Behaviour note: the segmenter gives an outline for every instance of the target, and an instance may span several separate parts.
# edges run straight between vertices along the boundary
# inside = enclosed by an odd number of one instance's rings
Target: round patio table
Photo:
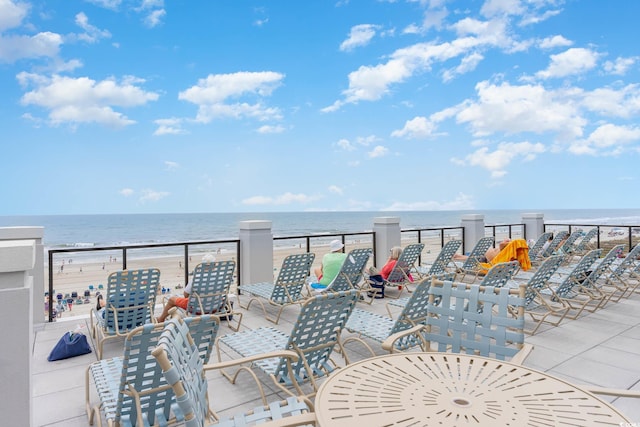
[[[625,416],[612,406],[590,393],[570,383],[527,367],[493,359],[463,354],[435,353],[398,353],[371,358],[346,366],[329,376],[319,389],[315,401],[316,416],[320,426],[332,427],[377,426],[553,426],[563,425],[580,426],[620,426],[630,422]]]

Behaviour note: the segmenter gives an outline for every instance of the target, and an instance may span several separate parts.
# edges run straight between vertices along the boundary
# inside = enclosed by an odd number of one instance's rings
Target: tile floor
[[[597,312],[586,314],[576,320],[566,320],[557,327],[543,326],[535,336],[527,336],[526,341],[534,345],[534,350],[524,364],[577,384],[590,384],[605,387],[629,389],[640,391],[640,292],[617,303],[611,303]],[[87,366],[96,359],[95,351],[90,354],[55,362],[47,362],[47,355],[65,331],[74,329],[78,324],[89,329],[89,319],[79,317],[63,321],[44,324],[36,330],[32,367],[33,401],[33,425],[37,427],[47,426],[84,427],[89,425],[85,407],[85,375]],[[222,415],[229,415],[241,410],[246,410],[258,404],[258,393],[247,375],[241,376],[238,384],[232,385],[217,372],[209,372],[209,392],[212,407]],[[605,398],[633,421],[640,424],[640,400],[627,398]],[[253,328],[266,324],[257,305],[253,305],[249,311],[244,310],[242,328]],[[297,314],[297,310],[292,307],[286,309],[278,328],[288,332]],[[105,346],[105,357],[119,355],[122,350],[122,340],[110,340]],[[384,300],[376,300],[373,305],[364,308],[386,313]],[[355,347],[350,358],[357,360],[366,356],[355,353]],[[275,393],[268,378],[265,382],[270,393]],[[231,332],[224,322],[220,334]],[[96,393],[91,389],[94,403]],[[214,349],[212,361],[216,358]]]

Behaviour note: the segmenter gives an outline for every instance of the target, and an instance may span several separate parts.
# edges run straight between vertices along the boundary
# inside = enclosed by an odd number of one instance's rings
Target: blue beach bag
[[[57,343],[48,357],[47,361],[53,361],[65,359],[80,355],[87,354],[92,352],[91,348],[88,343],[86,336],[82,333],[66,332],[63,336]]]

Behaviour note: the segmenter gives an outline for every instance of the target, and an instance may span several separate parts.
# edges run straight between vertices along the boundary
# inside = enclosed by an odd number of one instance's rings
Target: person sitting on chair
[[[156,318],[157,322],[164,322],[166,318],[169,314],[170,309],[176,306],[186,310],[188,302],[192,287],[192,283],[190,281],[184,289],[183,293],[184,297],[174,296],[170,297],[166,302],[163,308],[161,315]],[[211,254],[208,253],[203,256],[202,261],[204,263],[210,263],[215,262],[215,257]]]
[[[324,255],[322,261],[321,266],[315,269],[314,272],[319,281],[310,285],[314,289],[324,289],[333,281],[340,271],[343,264],[347,256],[342,250],[344,246],[340,240],[334,240],[330,242],[330,252]]]

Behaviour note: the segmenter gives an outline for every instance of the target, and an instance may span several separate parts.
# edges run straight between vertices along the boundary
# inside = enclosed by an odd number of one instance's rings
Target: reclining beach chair
[[[242,285],[238,286],[238,302],[241,307],[248,310],[254,300],[260,305],[267,320],[277,324],[285,307],[293,305],[298,305],[305,301],[306,297],[302,292],[306,284],[306,280],[309,275],[311,267],[315,257],[313,253],[288,255],[284,260],[275,283],[266,282]],[[277,309],[277,314],[275,318],[269,316],[263,300]],[[249,295],[250,299],[246,306],[242,306],[241,301],[241,295],[245,293]]]
[[[462,240],[449,240],[442,248],[437,257],[431,265],[423,265],[417,268],[417,270],[423,277],[441,275],[450,272],[450,265],[454,256],[462,244]]]
[[[235,261],[229,260],[227,261],[221,261],[201,263],[195,267],[192,278],[191,290],[187,304],[186,315],[191,316],[203,314],[214,314],[227,321],[228,326],[233,330],[237,331],[240,327],[242,316],[242,312],[234,312],[229,300],[230,287],[233,281],[233,275],[235,268]],[[232,326],[231,321],[234,315],[237,320],[235,326]]]
[[[573,253],[572,255],[576,256],[580,256],[591,250],[598,248],[594,243],[592,243],[593,239],[597,237],[598,233],[598,227],[593,227],[595,228],[590,229],[574,247]]]
[[[92,309],[92,314],[90,315],[92,335],[97,342],[97,356],[99,360],[102,356],[104,342],[109,339],[124,337],[131,331],[137,327],[152,321],[156,295],[159,286],[160,270],[153,268],[148,269],[130,270],[117,271],[109,275],[106,292],[104,296],[106,304],[103,311]]]
[[[574,318],[577,318],[584,309],[590,312],[594,312],[598,309],[604,307],[617,291],[617,289],[612,283],[619,279],[612,274],[615,272],[614,263],[624,251],[624,245],[620,244],[614,246],[602,259],[595,262],[592,267],[591,271],[580,285],[578,289],[579,292],[577,297],[581,297],[584,302],[576,314]]]
[[[343,338],[343,348],[352,341],[361,343],[374,357],[376,353],[366,340],[370,340],[382,344],[388,337],[397,333],[411,328],[424,322],[427,315],[428,291],[432,278],[423,278],[416,286],[399,315],[395,320],[389,317],[373,312],[357,308],[353,312],[344,328],[352,334]],[[419,339],[412,335],[406,335],[394,342],[389,351],[404,351],[420,345]],[[343,352],[346,363],[349,363],[348,356]]]
[[[560,245],[563,240],[569,236],[569,232],[565,230],[560,231],[556,232],[551,242],[547,248],[540,253],[538,257],[538,261],[541,261],[553,255]]]
[[[279,357],[255,361],[251,364],[270,377],[279,388],[292,395],[314,395],[318,387],[317,380],[331,374],[336,367],[330,358],[336,346],[343,355],[344,351],[341,346],[340,335],[357,302],[359,291],[352,289],[347,291],[325,292],[311,297],[302,304],[299,315],[289,334],[272,327],[261,327],[251,330],[245,330],[224,335],[216,339],[216,349],[218,361],[222,362],[223,350],[231,350],[242,357],[254,357],[261,354],[275,351],[290,350],[296,353],[299,360],[289,366],[289,362],[285,358]],[[243,370],[249,372],[259,384],[259,382],[251,367],[243,367],[232,375],[223,370],[220,371],[230,382],[235,383],[237,375]],[[302,385],[310,385],[312,389],[311,393],[303,393]],[[296,394],[291,393],[290,388],[296,389]],[[264,402],[264,394],[261,392]]]
[[[385,288],[394,288],[399,290],[398,294],[393,298],[399,298],[403,291],[406,289],[411,292],[408,288],[409,284],[413,283],[412,271],[419,274],[416,270],[416,264],[425,245],[422,243],[408,245],[403,249],[396,263],[386,280],[384,280],[383,285]],[[381,292],[378,288],[370,286],[367,290],[371,299],[371,301],[376,298],[377,294]]]
[[[153,350],[153,354],[162,370],[163,375],[176,397],[177,404],[174,408],[174,412],[179,420],[183,420],[186,427],[218,426],[223,427],[248,426],[278,420],[278,426],[294,426],[306,424],[315,424],[315,415],[311,412],[313,405],[308,399],[293,396],[281,401],[267,403],[245,413],[238,414],[223,419],[210,409],[209,397],[217,397],[225,392],[219,389],[215,395],[209,395],[207,379],[205,373],[210,370],[233,366],[239,363],[252,362],[254,358],[244,359],[218,364],[204,364],[198,353],[188,329],[181,319],[172,319],[167,321],[157,347]],[[298,355],[290,350],[267,354],[266,357],[282,357],[290,361],[289,365],[298,361]]]
[[[479,239],[475,246],[469,254],[467,259],[463,262],[455,262],[457,269],[457,273],[462,274],[459,280],[463,280],[467,274],[473,275],[475,280],[480,272],[484,270],[479,264],[485,259],[485,255],[488,249],[492,247],[494,243],[494,237],[490,236]]]
[[[325,288],[309,290],[309,294],[313,295],[314,293],[330,291],[334,292],[345,291],[352,289],[360,289],[360,282],[362,281],[365,267],[373,252],[371,248],[361,248],[350,251],[344,261],[339,272],[332,282]]]
[[[529,249],[529,254],[530,260],[532,264],[536,263],[538,257],[541,252],[544,245],[554,234],[550,232],[546,232],[541,234],[535,242]]]
[[[589,252],[583,256],[570,273],[560,280],[554,280],[554,277],[547,281],[546,287],[539,292],[540,296],[545,299],[540,301],[545,309],[540,313],[536,313],[535,322],[544,322],[556,326],[566,317],[571,310],[577,308],[577,304],[581,305],[585,302],[575,297],[577,292],[574,288],[580,285],[586,278],[591,270],[594,263],[600,256],[602,251],[600,248]],[[548,320],[550,315],[559,319],[555,322]]]
[[[172,418],[171,409],[176,402],[172,390],[165,381],[160,368],[152,355],[152,351],[157,345],[164,328],[164,323],[148,323],[131,331],[125,338],[123,355],[94,362],[87,369],[85,377],[85,390],[86,408],[89,424],[93,425],[94,421],[101,427],[103,416],[109,426],[136,426],[165,425]],[[194,341],[196,357],[203,362],[208,362],[220,322],[215,316],[205,315],[203,316],[185,318],[183,323],[190,331]],[[99,403],[91,403],[91,382],[97,392]]]
[[[610,295],[609,299],[617,303],[621,298],[630,296],[640,285],[640,259],[640,244],[636,244],[629,252],[621,262],[612,264],[613,271],[608,282]],[[616,298],[613,297],[617,294]]]
[[[425,324],[417,326],[411,330],[400,332],[389,339],[383,346],[389,350],[391,341],[407,334],[419,334],[423,351],[431,351],[472,354],[503,360],[509,360],[513,363],[521,364],[533,348],[524,342],[524,303],[525,285],[520,285],[516,290],[506,287],[498,288],[473,284],[434,280],[428,290],[429,300]],[[471,310],[467,308],[478,306],[482,310]]]
[[[564,257],[560,255],[556,255],[548,258],[540,265],[532,276],[525,281],[516,276],[509,283],[510,287],[516,287],[524,283],[525,285],[525,315],[529,315],[534,323],[534,328],[523,331],[528,334],[533,335],[542,324],[542,322],[547,316],[551,315],[553,310],[559,310],[562,314],[562,318],[568,309],[566,306],[560,303],[556,304],[549,301],[540,294],[541,290],[545,288],[548,282],[562,264]]]
[[[491,286],[497,288],[502,287],[507,284],[518,270],[519,269],[519,265],[518,261],[509,261],[511,262],[500,263],[490,268],[479,284],[481,286]],[[392,300],[387,303],[387,310],[390,317],[392,317],[391,306],[403,307],[409,299],[405,297],[397,300]],[[456,275],[452,273],[446,273],[436,276],[431,276],[442,281],[453,281]]]

